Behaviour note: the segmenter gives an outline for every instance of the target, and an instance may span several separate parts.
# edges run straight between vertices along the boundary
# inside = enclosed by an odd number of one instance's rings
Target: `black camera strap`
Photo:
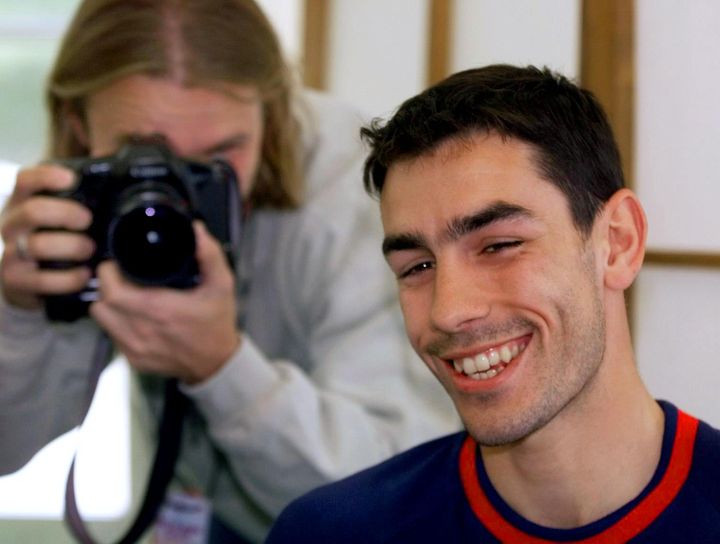
[[[179,391],[177,379],[167,379],[165,383],[164,402],[158,435],[158,444],[143,502],[132,524],[123,536],[118,540],[118,544],[131,544],[137,542],[153,522],[164,499],[166,490],[173,476],[176,462],[179,454],[184,416],[189,404],[188,399]],[[75,496],[74,479],[75,458],[73,458],[66,484],[65,497],[65,520],[70,530],[77,540],[84,544],[95,544],[95,541],[88,531],[78,509]],[[110,359],[112,351],[112,343],[106,334],[102,331],[95,350],[88,387],[83,407],[83,420],[88,411],[101,373]]]

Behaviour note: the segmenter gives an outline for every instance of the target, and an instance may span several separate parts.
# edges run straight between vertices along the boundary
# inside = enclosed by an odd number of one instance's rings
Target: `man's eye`
[[[398,277],[401,279],[417,275],[423,272],[434,268],[433,262],[429,261],[424,261],[414,265],[408,269],[401,272]]]
[[[232,147],[226,147],[228,148],[219,149],[212,152],[211,159],[216,161],[217,159],[224,160],[228,160],[228,157],[238,148]]]
[[[511,248],[520,246],[523,242],[520,240],[515,240],[513,241],[508,241],[496,243],[488,246],[482,251],[485,253],[498,253]]]

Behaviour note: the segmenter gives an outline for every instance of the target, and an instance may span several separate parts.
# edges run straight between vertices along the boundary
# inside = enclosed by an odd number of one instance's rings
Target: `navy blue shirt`
[[[414,543],[539,543],[543,542],[632,543],[720,543],[720,431],[682,412],[667,402],[660,402],[665,414],[665,427],[660,461],[652,479],[638,497],[606,517],[585,526],[573,529],[551,529],[527,521],[506,504],[491,485],[476,445],[466,433],[458,433],[423,444],[371,468],[338,482],[324,486],[294,501],[280,516],[271,531],[266,544],[299,543],[329,544]]]

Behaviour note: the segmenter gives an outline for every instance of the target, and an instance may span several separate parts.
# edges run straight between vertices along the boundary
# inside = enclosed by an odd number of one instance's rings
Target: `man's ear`
[[[606,287],[616,290],[623,290],[628,288],[633,282],[639,271],[643,261],[645,252],[647,232],[647,220],[643,209],[636,195],[628,189],[620,189],[605,204],[600,225],[602,229],[601,236],[605,237],[604,244],[607,249],[604,277]]]
[[[78,149],[90,150],[90,135],[85,117],[85,106],[79,101],[67,100],[63,100],[59,107],[59,111],[52,115],[58,115],[62,124],[58,127],[62,133],[60,137],[63,141],[70,143],[70,150],[76,153]]]
[[[79,144],[85,149],[89,149],[89,136],[86,122],[83,116],[74,108],[69,103],[65,103],[63,110],[63,114],[66,122],[66,129]]]

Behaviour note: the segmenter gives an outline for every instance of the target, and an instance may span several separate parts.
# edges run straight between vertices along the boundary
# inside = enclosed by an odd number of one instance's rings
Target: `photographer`
[[[358,137],[361,116],[321,94],[294,92],[276,37],[263,14],[251,0],[89,0],[82,2],[66,34],[47,85],[51,124],[48,159],[112,156],[126,141],[159,136],[179,157],[206,160],[221,157],[234,167],[244,204],[240,248],[232,271],[217,240],[199,223],[194,224],[200,284],[190,290],[141,286],[126,278],[112,259],[98,265],[99,300],[90,305],[88,317],[67,324],[46,319],[44,297],[80,291],[94,273],[87,265],[55,270],[39,267],[39,261],[86,261],[96,250],[97,241],[85,234],[94,213],[76,200],[38,194],[68,190],[77,182],[77,172],[51,162],[22,170],[0,219],[4,246],[1,264],[0,339],[0,441],[0,474],[17,470],[47,442],[78,424],[93,352],[102,328],[136,371],[151,410],[158,412],[161,399],[159,383],[166,376],[180,379],[182,392],[191,400],[176,477],[182,489],[207,496],[213,505],[215,529],[226,524],[239,541],[262,541],[273,518],[290,500],[312,488],[372,464],[421,441],[454,430],[455,415],[429,373],[420,369],[404,337],[392,279],[375,244],[380,228],[376,207],[363,197],[360,179],[364,153]]]

